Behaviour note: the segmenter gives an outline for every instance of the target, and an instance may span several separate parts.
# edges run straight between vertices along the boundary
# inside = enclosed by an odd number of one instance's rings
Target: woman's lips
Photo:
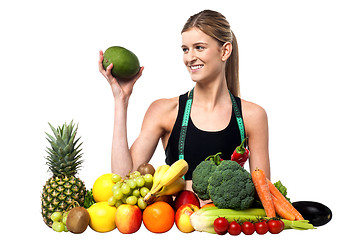
[[[204,65],[200,64],[196,65],[191,65],[190,68],[192,72],[195,72],[201,69],[201,67],[202,69]]]

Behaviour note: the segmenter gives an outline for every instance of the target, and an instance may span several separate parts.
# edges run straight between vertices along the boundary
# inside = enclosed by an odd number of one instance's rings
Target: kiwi
[[[149,163],[145,163],[141,165],[140,165],[137,170],[141,173],[141,175],[149,174],[154,175],[155,171],[154,167],[150,164]]]
[[[76,207],[74,208],[73,208],[69,211],[66,222],[66,226],[67,228],[70,232],[78,234],[78,233],[82,233],[86,230],[90,220],[90,216],[87,210],[83,207]]]

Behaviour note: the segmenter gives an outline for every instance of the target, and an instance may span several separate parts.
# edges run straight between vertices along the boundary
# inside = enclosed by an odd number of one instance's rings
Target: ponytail
[[[227,61],[226,66],[225,72],[226,76],[227,86],[231,93],[235,96],[240,97],[240,93],[239,74],[239,63],[238,46],[236,38],[233,32],[232,30],[232,52],[230,56]]]

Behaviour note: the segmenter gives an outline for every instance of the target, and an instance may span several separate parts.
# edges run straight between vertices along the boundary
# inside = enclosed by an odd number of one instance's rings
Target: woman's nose
[[[190,49],[186,55],[185,53],[185,59],[187,62],[191,62],[195,61],[197,57],[196,56],[195,52],[191,50]]]

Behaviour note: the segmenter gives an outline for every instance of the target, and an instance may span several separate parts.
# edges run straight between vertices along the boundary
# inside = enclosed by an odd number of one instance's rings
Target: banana
[[[163,187],[168,186],[169,186],[179,178],[183,176],[188,170],[188,164],[185,160],[181,159],[173,163],[171,166],[167,165],[163,165],[157,168],[156,172],[154,174],[152,187],[149,192],[150,195],[154,195],[160,191]]]
[[[162,178],[162,177],[164,174],[170,167],[169,165],[162,165],[158,167],[155,172],[153,178],[153,183],[152,187],[150,191],[152,193],[154,190],[159,184]]]
[[[150,192],[149,191],[145,197],[144,196],[144,201],[148,204],[150,204],[154,202],[159,197],[166,195],[173,195],[185,189],[186,184],[185,180],[181,177],[180,177],[170,185],[168,186],[163,186],[161,190],[153,194]]]
[[[158,184],[164,186],[168,186],[170,185],[180,177],[184,176],[188,170],[188,164],[185,160],[181,159],[172,164],[168,170],[166,171],[162,177],[160,183]]]
[[[157,197],[165,195],[172,195],[177,193],[183,190],[185,190],[184,189],[186,185],[186,181],[181,177],[178,178],[178,179],[168,186],[164,186],[161,191],[155,194],[156,198]]]

